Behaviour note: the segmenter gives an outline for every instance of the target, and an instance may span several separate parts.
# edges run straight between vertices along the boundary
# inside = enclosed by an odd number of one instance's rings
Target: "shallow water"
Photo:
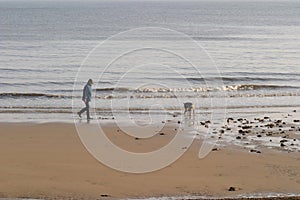
[[[96,82],[94,86],[94,105],[101,115],[110,115],[112,109],[118,112],[129,109],[139,115],[141,110],[152,110],[156,112],[181,111],[183,102],[191,101],[201,110],[230,109],[248,108],[255,112],[255,108],[273,108],[268,110],[276,111],[281,107],[299,107],[300,86],[299,49],[300,41],[299,37],[300,31],[298,12],[299,1],[269,1],[262,4],[250,2],[211,2],[207,1],[174,3],[170,2],[90,2],[86,3],[74,2],[36,2],[0,1],[0,25],[3,29],[0,33],[0,87],[0,121],[43,120],[41,121],[69,120],[72,112],[72,98],[76,110],[83,106],[81,100],[81,91],[87,79],[92,77]],[[100,42],[117,33],[135,28],[151,26],[173,29],[189,36],[203,48],[199,54],[183,39],[176,34],[163,32],[157,35],[147,31],[142,33],[114,40],[102,52],[103,59],[88,60],[83,66],[87,71],[76,80],[76,74],[85,57]],[[161,51],[146,50],[138,51],[125,57],[103,73],[105,66],[105,59],[109,59],[115,52],[129,48],[138,43],[146,48],[149,44],[159,44],[164,48],[168,47],[187,57],[197,57],[199,63],[198,70]],[[146,64],[141,66],[136,64]]]

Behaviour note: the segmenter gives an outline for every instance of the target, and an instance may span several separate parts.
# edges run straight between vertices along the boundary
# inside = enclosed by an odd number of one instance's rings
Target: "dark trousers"
[[[85,107],[81,109],[79,113],[81,114],[86,111],[87,115],[87,118],[90,118],[89,107],[89,102],[88,101],[86,102],[85,103],[86,106]]]

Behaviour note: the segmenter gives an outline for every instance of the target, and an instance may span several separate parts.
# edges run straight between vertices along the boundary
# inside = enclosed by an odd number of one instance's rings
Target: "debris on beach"
[[[213,134],[219,133],[219,139],[221,143],[228,142],[249,149],[249,152],[256,153],[261,153],[261,151],[255,148],[263,148],[276,149],[281,151],[296,152],[300,152],[300,133],[299,135],[300,128],[299,124],[300,120],[288,113],[284,114],[281,114],[281,117],[277,115],[272,115],[252,118],[238,118],[228,117],[225,122],[227,123],[218,129],[218,132],[214,131]],[[200,123],[202,125],[206,125],[205,120]]]
[[[237,191],[237,188],[232,186],[230,186],[228,190],[229,191]]]

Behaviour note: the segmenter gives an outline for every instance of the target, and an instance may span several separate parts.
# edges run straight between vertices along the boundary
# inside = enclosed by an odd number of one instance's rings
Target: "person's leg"
[[[86,102],[86,109],[87,115],[87,119],[88,119],[92,118],[90,117],[89,106],[89,102]]]
[[[81,114],[87,110],[87,106],[86,106],[83,108],[77,113],[81,119]],[[85,102],[85,104],[86,104],[86,103]]]

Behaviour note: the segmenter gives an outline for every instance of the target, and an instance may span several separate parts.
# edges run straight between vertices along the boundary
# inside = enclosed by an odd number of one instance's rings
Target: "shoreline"
[[[264,149],[261,154],[251,153],[247,150],[238,146],[220,146],[203,159],[199,159],[197,155],[202,141],[196,138],[191,147],[175,162],[159,171],[143,174],[133,174],[116,171],[104,165],[91,156],[82,144],[76,132],[74,123],[44,123],[40,124],[24,123],[0,123],[1,128],[0,139],[0,197],[26,197],[44,199],[71,199],[83,199],[108,198],[116,199],[141,198],[163,198],[183,197],[189,199],[193,197],[200,198],[235,198],[246,194],[253,195],[260,194],[264,195],[273,194],[296,194],[299,198],[298,190],[300,182],[299,153]],[[164,135],[155,134],[151,139],[143,139],[137,140],[125,134],[120,134],[114,125],[105,126],[109,138],[116,144],[129,151],[138,152],[151,151],[164,145],[170,141],[174,135],[171,129],[164,130]],[[237,191],[227,191],[231,187],[235,187]],[[283,197],[274,197],[278,199]]]

